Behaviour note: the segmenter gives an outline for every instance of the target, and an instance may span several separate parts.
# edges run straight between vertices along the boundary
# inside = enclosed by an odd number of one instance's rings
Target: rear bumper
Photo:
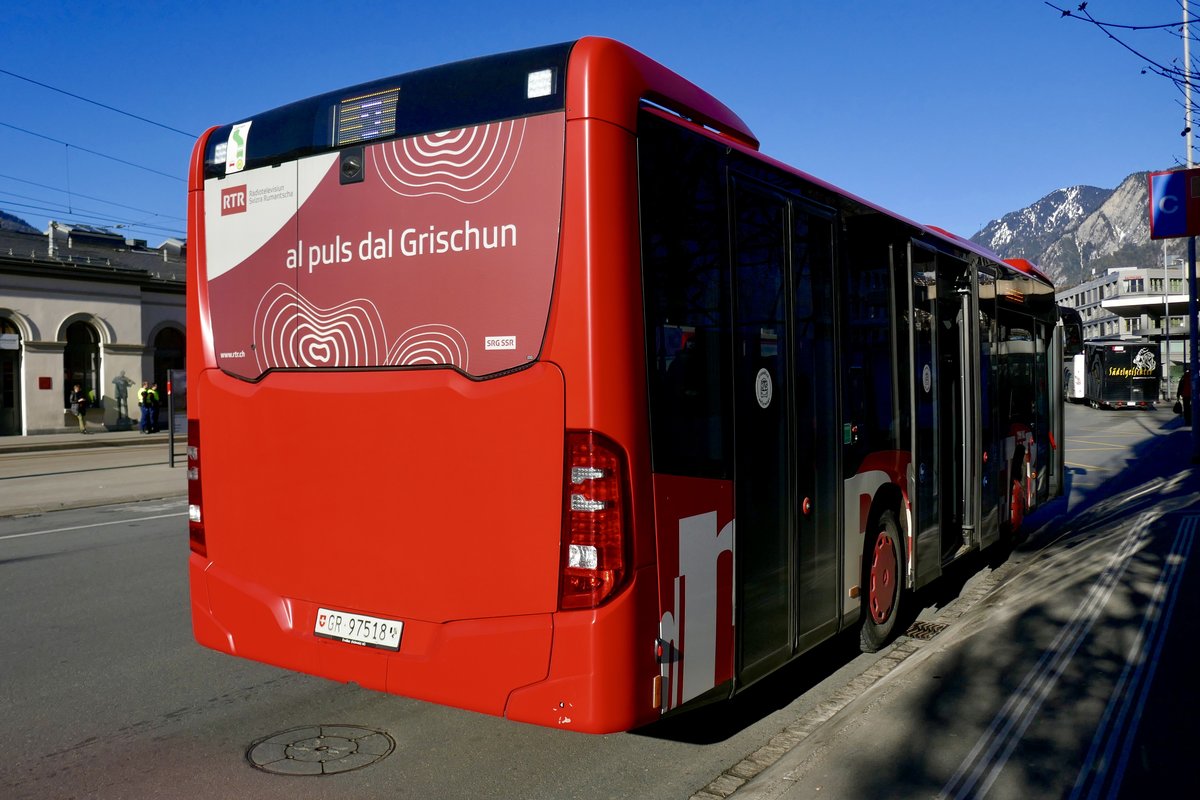
[[[194,553],[189,560],[193,630],[197,642],[214,650],[381,691],[552,727],[596,733],[626,730],[656,719],[660,713],[651,706],[654,666],[651,638],[634,634],[639,605],[655,602],[652,571],[636,577],[620,596],[598,610],[502,617],[434,623],[406,618],[399,653],[315,637],[313,631],[318,604],[275,595],[259,586],[240,581]],[[370,615],[371,609],[343,609]]]
[[[193,554],[190,561],[193,630],[198,643],[219,651],[339,681],[354,681],[364,687],[500,715],[512,688],[546,678],[552,635],[551,615],[545,614],[450,622],[438,624],[405,618],[400,653],[315,637],[313,631],[318,605],[312,602],[271,595],[260,587],[240,582]],[[368,609],[343,609],[368,614]]]

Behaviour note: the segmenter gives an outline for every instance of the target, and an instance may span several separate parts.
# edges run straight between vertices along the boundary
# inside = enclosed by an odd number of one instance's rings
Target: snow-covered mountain
[[[971,239],[1009,258],[1024,258],[1035,262],[1052,245],[1064,236],[1077,229],[1082,221],[1097,210],[1113,191],[1090,186],[1078,186],[1054,191],[1026,208],[1006,214],[1001,219],[992,221]]]
[[[1160,241],[1151,242],[1149,236],[1147,172],[1138,172],[1129,176],[1115,189],[1080,186],[1056,190],[1026,208],[1012,212],[990,223],[970,239],[1008,258],[1025,258],[1041,266],[1060,287],[1071,286],[1113,267],[1130,266],[1144,267],[1162,264],[1163,246]],[[1181,253],[1184,247],[1183,240],[1168,240],[1167,251],[1169,255]]]

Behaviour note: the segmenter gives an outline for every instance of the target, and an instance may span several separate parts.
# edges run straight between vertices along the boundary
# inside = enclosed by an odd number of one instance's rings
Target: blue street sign
[[[1200,177],[1200,169],[1149,173],[1150,230],[1152,239],[1178,238],[1200,235],[1200,198],[1194,190]]]

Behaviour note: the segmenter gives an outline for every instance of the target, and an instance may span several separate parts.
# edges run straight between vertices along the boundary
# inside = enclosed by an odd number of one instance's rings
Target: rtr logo
[[[238,213],[243,213],[247,211],[247,189],[246,185],[240,185],[227,188],[222,190],[221,197],[221,216]]]

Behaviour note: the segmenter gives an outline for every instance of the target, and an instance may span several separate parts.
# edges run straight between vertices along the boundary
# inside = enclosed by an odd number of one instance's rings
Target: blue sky
[[[0,13],[0,68],[193,134],[188,137],[102,109],[0,73],[0,207],[44,229],[49,219],[113,225],[153,245],[185,231],[187,165],[194,137],[205,129],[323,91],[449,61],[598,34],[622,40],[692,80],[728,104],[758,135],[764,152],[913,219],[969,236],[992,219],[1029,204],[1057,188],[1081,184],[1113,188],[1132,171],[1171,168],[1184,159],[1182,97],[1164,78],[1141,74],[1141,63],[1090,25],[1062,17],[1039,0],[891,0],[626,2],[373,2],[79,2],[41,1],[9,4]],[[1147,24],[1179,20],[1178,0],[1091,0],[1087,10],[1107,21]],[[1183,55],[1178,37],[1157,31],[1129,36],[1129,40],[1162,61]]]

